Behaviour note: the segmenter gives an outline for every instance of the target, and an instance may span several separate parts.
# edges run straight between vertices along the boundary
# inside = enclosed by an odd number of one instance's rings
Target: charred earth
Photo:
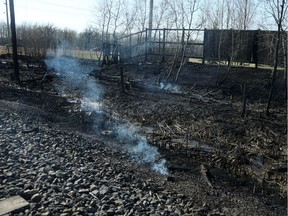
[[[137,64],[133,63],[124,65],[125,93],[121,91],[119,69],[116,65],[99,68],[95,62],[68,58],[55,62],[46,70],[21,68],[21,84],[15,84],[10,79],[11,69],[3,68],[1,72],[0,99],[0,146],[0,183],[0,200],[19,195],[29,202],[29,206],[10,213],[17,215],[176,215],[286,215],[287,152],[286,143],[287,123],[286,102],[280,93],[274,98],[273,109],[269,118],[263,114],[269,86],[269,71],[246,68],[235,68],[222,86],[216,86],[218,67],[205,65],[187,65],[181,75],[178,84],[166,82],[165,65],[159,64]],[[241,117],[244,81],[246,83],[247,105],[245,116]],[[277,89],[281,92],[281,84],[279,80]],[[56,69],[58,63],[63,66]]]

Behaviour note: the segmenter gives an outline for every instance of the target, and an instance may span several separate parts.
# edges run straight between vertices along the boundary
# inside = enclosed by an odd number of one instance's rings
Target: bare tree
[[[168,1],[169,13],[173,21],[173,25],[178,29],[183,29],[176,32],[176,41],[178,42],[172,63],[169,69],[168,68],[168,73],[166,81],[170,79],[177,64],[180,60],[180,64],[175,72],[173,81],[178,81],[182,68],[185,63],[185,55],[188,43],[191,38],[192,30],[191,32],[192,27],[196,28],[200,28],[201,24],[197,23],[195,17],[196,12],[199,8],[199,0],[182,0],[178,1]]]
[[[246,30],[250,28],[253,23],[259,3],[259,1],[253,0],[239,0],[235,2],[237,18],[237,22],[235,27],[238,29],[241,29]]]
[[[187,45],[190,39],[191,35],[191,31],[192,25],[194,21],[195,12],[199,9],[197,3],[199,3],[195,0],[190,0],[186,3],[188,3],[187,7],[189,12],[184,14],[185,18],[184,18],[188,25],[188,29],[186,37],[186,40],[183,37],[182,41],[183,39],[181,58],[180,66],[177,71],[175,79],[176,82],[178,82],[179,76],[183,66],[185,62],[185,56]],[[196,25],[196,29],[201,27],[202,23],[197,26]],[[185,40],[185,42],[183,41]],[[185,35],[185,32],[184,33]]]
[[[274,65],[272,73],[271,81],[271,85],[266,109],[266,115],[269,115],[270,112],[271,102],[274,91],[276,76],[278,65],[281,36],[281,32],[283,28],[282,24],[286,16],[287,11],[288,9],[288,5],[287,0],[267,0],[266,2],[268,6],[267,8],[267,12],[272,16],[274,20],[277,25],[277,33],[275,45],[274,61]]]
[[[124,19],[123,23],[124,27],[122,33],[123,34],[131,34],[132,32],[135,28],[137,12],[137,5],[136,7],[137,2],[134,2],[134,4],[127,4],[127,2],[126,1],[126,6],[123,11],[124,13]]]
[[[137,13],[136,18],[135,16],[135,21],[136,27],[138,31],[143,31],[148,25],[148,11],[149,13],[148,6],[148,0],[136,0],[136,5],[135,5]]]
[[[101,32],[102,40],[102,42],[109,40],[110,36],[109,38],[110,27],[112,20],[113,1],[111,0],[102,0],[96,5],[95,10],[96,18],[94,24],[96,30],[100,32]]]
[[[10,42],[7,36],[8,36],[7,26],[6,22],[0,22],[0,43],[2,46],[7,45],[8,42]]]
[[[41,25],[35,24],[36,25],[31,25],[24,23],[23,24],[17,27],[17,33],[18,41],[19,45],[22,45],[19,47],[23,47],[25,55],[34,57],[41,58],[45,57],[47,52],[49,48],[54,49],[56,48],[56,34],[57,30],[53,25],[49,24],[45,25]]]
[[[212,29],[227,29],[232,28],[232,24],[233,18],[235,15],[234,0],[221,0],[216,4],[211,4],[211,1],[208,1],[204,2],[202,9],[206,27]]]
[[[166,22],[163,26],[164,21],[169,18],[168,15],[167,10],[168,12],[168,0],[163,0],[158,2],[160,3],[154,6],[155,15],[154,13],[154,24],[156,29],[163,28],[167,27]]]

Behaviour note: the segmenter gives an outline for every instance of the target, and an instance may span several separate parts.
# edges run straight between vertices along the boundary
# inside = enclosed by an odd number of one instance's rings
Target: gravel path
[[[118,151],[106,147],[94,138],[73,132],[66,131],[47,121],[47,115],[37,108],[31,107],[13,102],[0,102],[0,120],[1,124],[0,129],[0,166],[2,170],[0,177],[1,182],[0,189],[0,199],[18,194],[31,203],[29,208],[18,215],[94,215],[95,211],[99,215],[152,215],[158,212],[166,213],[173,212],[174,216],[183,213],[192,213],[192,204],[168,192],[160,194],[152,192],[149,188],[149,182],[136,178],[133,170],[128,169],[129,161],[125,165],[122,159],[126,156],[121,156]]]
[[[246,198],[244,193],[241,197],[229,197],[229,193],[210,192],[202,181],[196,182],[192,185],[190,180],[182,176],[182,181],[174,183],[172,179],[157,174],[140,165],[135,165],[123,154],[109,142],[101,141],[95,137],[69,130],[62,127],[53,120],[53,116],[37,108],[15,102],[0,101],[0,200],[16,195],[20,195],[30,203],[30,207],[14,214],[16,215],[137,215],[246,215],[250,212],[254,215],[285,215],[285,208],[281,208],[274,212],[273,208],[268,208],[256,198]],[[180,183],[184,188],[195,187],[199,188],[194,196],[189,196],[173,192],[170,187],[181,188]],[[230,198],[231,206],[224,206]],[[209,205],[214,199],[214,205]]]

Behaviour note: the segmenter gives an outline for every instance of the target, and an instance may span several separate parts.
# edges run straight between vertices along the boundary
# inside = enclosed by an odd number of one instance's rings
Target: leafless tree
[[[101,36],[99,32],[95,30],[95,28],[91,25],[89,25],[81,32],[77,34],[77,48],[81,50],[89,50],[93,49],[95,50],[99,50],[102,45]]]
[[[149,14],[148,5],[148,0],[136,0],[136,5],[135,3],[136,11],[135,23],[137,31],[141,31],[145,30],[148,26],[148,12]]]
[[[3,46],[7,45],[7,44],[9,40],[7,36],[8,34],[7,26],[6,22],[0,22],[0,45]]]
[[[202,10],[202,16],[204,16],[205,24],[207,28],[214,29],[227,29],[232,28],[232,17],[235,16],[234,5],[234,0],[231,1],[227,0],[221,0],[216,4],[211,4],[211,1],[206,1],[203,3]]]
[[[275,45],[274,61],[274,65],[272,73],[271,81],[271,85],[266,109],[266,114],[269,115],[270,111],[272,97],[274,92],[275,84],[277,69],[278,69],[279,53],[280,48],[281,36],[282,36],[281,31],[283,30],[283,26],[282,24],[285,19],[287,19],[286,16],[288,8],[288,4],[287,0],[268,0],[266,1],[267,7],[267,13],[269,13],[272,17],[277,25],[277,33]]]
[[[256,16],[256,12],[259,4],[259,1],[253,0],[239,0],[235,2],[236,6],[237,19],[236,28],[246,30],[250,28],[253,23],[254,17]]]
[[[204,18],[206,27],[211,29],[228,29],[245,30],[250,29],[252,25],[255,17],[256,17],[259,3],[259,0],[222,0],[212,6],[210,1],[206,1],[203,5],[202,11]]]
[[[56,45],[56,41],[55,34],[57,30],[54,26],[49,24],[45,25],[37,25],[39,24],[32,25],[24,23],[23,24],[17,27],[17,32],[18,42],[24,50],[24,54],[30,56],[41,58],[45,57],[48,49],[50,48],[54,48],[55,50]]]
[[[131,34],[133,30],[135,30],[136,21],[137,11],[137,5],[136,7],[137,2],[135,2],[132,4],[127,4],[127,1],[126,4],[126,8],[125,6],[123,10],[124,16],[123,24],[124,26],[122,32],[122,34]]]
[[[180,59],[180,65],[175,72],[175,76],[173,80],[177,82],[183,66],[185,63],[185,56],[187,45],[191,38],[192,30],[191,32],[192,27],[196,28],[200,28],[201,24],[197,23],[195,17],[196,11],[199,10],[199,0],[183,0],[179,1],[168,1],[168,5],[169,11],[171,17],[176,28],[184,30],[180,31],[177,31],[176,35],[176,39],[178,43],[174,56],[172,63],[168,71],[167,82],[171,77],[176,66]]]

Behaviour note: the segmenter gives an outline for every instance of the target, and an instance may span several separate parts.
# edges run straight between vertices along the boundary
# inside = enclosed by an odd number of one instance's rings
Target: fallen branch
[[[225,102],[211,98],[201,96],[203,95],[197,94],[191,94],[190,97],[190,103],[192,99],[197,99],[203,102],[207,103],[211,101],[214,102],[224,104],[228,105],[227,104],[229,103]]]

